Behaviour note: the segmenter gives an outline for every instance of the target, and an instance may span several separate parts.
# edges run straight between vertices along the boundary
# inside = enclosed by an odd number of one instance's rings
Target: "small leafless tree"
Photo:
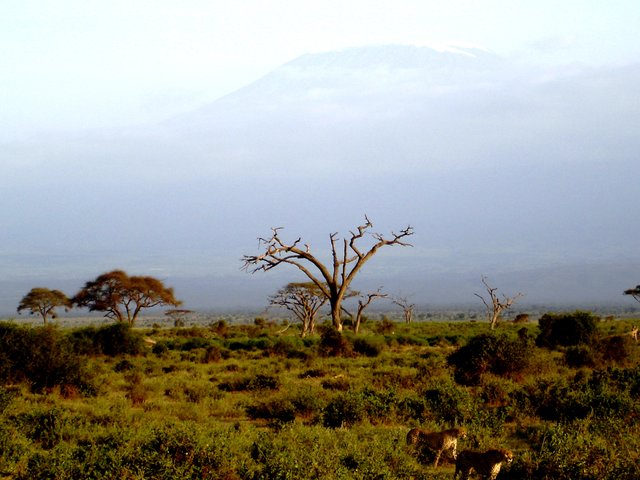
[[[358,307],[355,322],[353,326],[354,332],[356,335],[358,332],[361,324],[364,311],[374,299],[379,298],[383,298],[387,297],[387,294],[381,293],[381,287],[376,292],[367,294],[361,297],[358,301]]]
[[[315,320],[320,309],[327,301],[327,299],[317,285],[312,282],[301,282],[297,283],[293,282],[288,284],[273,295],[269,297],[269,302],[270,306],[275,306],[284,308],[292,312],[297,319],[301,321],[302,325],[301,336],[304,337],[308,334],[313,334],[315,329]]]
[[[395,296],[392,299],[392,303],[400,307],[403,311],[403,315],[405,323],[411,323],[413,316],[413,311],[415,307],[415,304],[410,303],[407,297]]]
[[[395,245],[410,246],[404,239],[413,234],[413,228],[409,225],[398,233],[391,232],[390,238],[370,231],[374,226],[365,215],[365,222],[350,233],[350,237],[343,239],[341,246],[338,240],[338,233],[329,234],[331,249],[331,263],[324,264],[311,250],[309,244],[301,244],[301,237],[290,243],[284,241],[279,234],[281,228],[272,228],[272,237],[259,239],[260,246],[265,248],[260,255],[244,255],[242,268],[253,273],[259,271],[267,271],[284,264],[292,265],[300,270],[319,288],[330,303],[332,322],[336,330],[341,332],[343,327],[341,318],[342,302],[349,289],[351,283],[362,268],[382,247]],[[374,240],[366,249],[359,245],[366,234]]]
[[[482,282],[489,297],[488,299],[479,294],[475,293],[475,295],[482,300],[487,310],[488,319],[490,320],[491,329],[494,329],[499,321],[502,313],[510,308],[515,302],[519,298],[523,296],[523,294],[519,293],[512,297],[508,297],[503,294],[501,299],[498,295],[496,287],[492,287],[488,284],[486,276],[482,276]]]

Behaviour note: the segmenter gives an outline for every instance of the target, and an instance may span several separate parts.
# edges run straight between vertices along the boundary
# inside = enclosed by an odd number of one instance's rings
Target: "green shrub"
[[[140,406],[148,400],[149,393],[142,381],[142,377],[139,372],[134,371],[129,373],[126,375],[127,385],[126,389],[127,391],[126,396],[131,402],[133,406]]]
[[[348,391],[351,387],[351,383],[346,377],[342,376],[338,376],[338,377],[322,381],[321,384],[322,388],[329,390]]]
[[[222,359],[224,354],[222,350],[219,346],[215,345],[210,345],[205,351],[202,359],[202,363],[211,363],[218,362]]]
[[[75,352],[82,355],[92,355],[97,353],[95,341],[96,333],[96,328],[92,326],[75,329],[68,335]]]
[[[152,349],[152,353],[158,356],[162,356],[166,354],[169,350],[171,345],[170,342],[161,341],[153,345]]]
[[[479,385],[484,374],[489,372],[502,376],[511,377],[522,372],[527,366],[533,347],[527,337],[512,338],[506,334],[484,333],[471,338],[467,344],[456,351],[448,357],[448,363],[454,367],[454,377],[457,382],[463,385]]]
[[[359,337],[354,340],[353,345],[353,349],[356,353],[364,355],[368,357],[377,357],[382,351],[384,347],[383,342],[378,338],[373,338]]]
[[[602,357],[603,362],[621,364],[626,362],[631,356],[632,349],[636,346],[632,339],[629,335],[615,335],[609,337],[603,338],[598,342],[597,347]]]
[[[276,390],[280,388],[281,384],[279,379],[275,376],[264,374],[257,374],[254,376],[238,379],[228,382],[223,382],[218,385],[218,389],[225,391],[243,391],[266,390]]]
[[[592,368],[599,364],[598,354],[588,345],[575,345],[577,346],[568,347],[565,353],[565,360],[568,366],[575,368],[580,368],[585,367]]]
[[[212,345],[211,344],[210,340],[200,337],[194,336],[185,341],[180,347],[180,351],[191,351],[197,349],[205,349]]]
[[[32,331],[25,327],[19,326],[14,323],[6,322],[0,322],[0,380],[4,383],[16,383],[21,381],[25,378],[26,374],[24,367],[30,360],[33,344]]]
[[[127,323],[119,322],[96,328],[91,326],[73,330],[69,337],[75,351],[80,354],[87,355],[91,355],[102,354],[110,356],[115,356],[126,354],[136,355],[144,352],[144,343],[141,335],[131,329]]]
[[[339,332],[333,328],[330,327],[323,329],[320,341],[318,345],[318,352],[321,357],[332,357],[343,356],[348,357],[352,355],[352,347],[350,342]]]
[[[93,394],[94,389],[91,383],[91,379],[79,355],[75,352],[72,342],[55,327],[51,325],[33,328],[20,327],[7,323],[0,323],[0,381],[5,383],[28,382],[32,391],[37,392],[46,391],[59,386],[64,395],[71,395],[76,393]]]
[[[280,398],[267,401],[261,401],[251,405],[248,405],[245,409],[249,417],[253,419],[264,419],[269,420],[272,426],[280,426],[287,423],[293,422],[295,419],[296,409],[292,402],[287,399]]]
[[[63,437],[63,429],[65,425],[70,420],[66,414],[61,409],[53,408],[54,409],[38,410],[20,414],[12,418],[19,429],[30,439],[38,443],[43,449],[47,450],[52,448],[62,441]]]
[[[474,409],[474,403],[473,398],[467,390],[450,381],[441,381],[434,388],[428,389],[423,393],[424,401],[431,416],[436,421],[448,424],[460,424],[464,423],[471,417],[471,413]]]
[[[429,407],[424,397],[416,393],[412,393],[398,400],[396,407],[397,413],[404,421],[423,424],[429,414]]]
[[[542,419],[557,421],[569,421],[585,418],[590,415],[596,415],[600,417],[635,418],[640,412],[640,408],[629,385],[618,384],[609,371],[597,370],[591,373],[579,372],[570,380],[558,379],[554,381],[539,381],[535,391],[531,392],[532,402],[537,408],[537,413]]]
[[[353,392],[349,392],[335,398],[328,403],[323,413],[323,424],[325,427],[338,428],[352,425],[363,420],[366,416],[366,412],[364,399],[360,394]]]
[[[542,316],[539,320],[539,328],[540,332],[536,339],[536,344],[541,347],[552,348],[559,346],[572,346],[582,344],[589,344],[593,342],[597,335],[598,331],[598,323],[599,319],[590,312],[582,311],[574,311],[576,312],[560,314],[548,313]]]
[[[375,424],[387,418],[395,403],[396,396],[394,391],[380,392],[366,387],[363,391],[351,391],[337,396],[328,403],[323,413],[323,422],[324,426],[334,428],[345,426],[349,426],[366,419]]]
[[[96,353],[101,353],[110,356],[116,356],[125,354],[138,355],[144,351],[144,345],[141,335],[131,329],[129,325],[123,322],[119,322],[99,328],[95,333],[94,342],[96,349]]]
[[[617,445],[607,441],[598,435],[585,435],[585,429],[589,427],[589,420],[578,423],[562,423],[531,430],[529,440],[533,448],[522,455],[517,454],[511,467],[500,473],[500,478],[518,480],[523,478],[539,480],[553,479],[558,480],[630,480],[638,478],[637,458],[629,454],[637,443],[631,439],[627,448],[621,448]]]
[[[12,401],[16,395],[15,391],[4,387],[0,387],[0,416],[5,411]]]
[[[278,337],[269,348],[269,354],[292,359],[296,358],[299,359],[308,359],[308,353],[304,351],[305,346],[301,338],[289,336],[287,337]]]
[[[381,321],[376,323],[374,328],[377,333],[386,335],[393,334],[396,328],[396,324],[387,318],[383,318]]]
[[[114,371],[117,372],[129,371],[134,369],[135,367],[131,361],[127,359],[123,359],[116,363],[114,367]]]

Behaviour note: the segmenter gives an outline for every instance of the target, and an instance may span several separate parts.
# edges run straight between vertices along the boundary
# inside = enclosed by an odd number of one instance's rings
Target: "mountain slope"
[[[116,267],[180,278],[240,278],[238,258],[256,248],[255,237],[267,235],[271,226],[284,226],[287,235],[308,239],[316,249],[326,249],[329,232],[348,233],[367,212],[381,233],[413,224],[416,231],[413,249],[386,252],[363,271],[390,289],[404,289],[403,277],[431,279],[510,275],[535,269],[590,265],[593,278],[602,277],[584,289],[584,298],[592,298],[611,285],[607,265],[629,265],[616,291],[631,286],[640,258],[637,248],[640,220],[628,207],[637,202],[636,157],[640,144],[635,127],[640,121],[636,90],[640,80],[640,65],[603,69],[569,68],[546,70],[517,66],[481,50],[436,51],[419,47],[381,46],[302,56],[237,92],[170,121],[134,130],[86,133],[64,138],[44,138],[25,143],[0,146],[0,170],[6,207],[0,213],[0,261],[8,278],[51,278],[62,269],[75,279]],[[546,293],[540,282],[530,285],[540,303],[563,290],[551,280]],[[418,294],[433,302],[426,284]],[[192,300],[205,306],[207,297]]]

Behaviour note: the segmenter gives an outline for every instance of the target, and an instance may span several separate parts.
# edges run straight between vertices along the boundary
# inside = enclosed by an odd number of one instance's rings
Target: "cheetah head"
[[[466,439],[467,437],[467,433],[466,429],[462,428],[455,428],[450,431],[450,432],[454,434],[456,438],[461,439]]]
[[[510,464],[513,460],[513,453],[509,450],[500,450],[500,451],[503,455],[504,461],[508,464]]]

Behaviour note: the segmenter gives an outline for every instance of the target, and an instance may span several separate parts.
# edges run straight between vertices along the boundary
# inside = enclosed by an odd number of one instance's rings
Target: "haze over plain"
[[[384,250],[362,271],[360,286],[404,293],[420,304],[473,303],[483,273],[507,293],[522,290],[528,303],[626,303],[621,291],[638,283],[640,219],[632,207],[636,204],[640,65],[633,43],[639,10],[632,2],[614,2],[603,12],[595,3],[514,2],[512,12],[497,11],[497,2],[457,3],[453,11],[409,1],[390,9],[374,2],[342,9],[330,1],[321,10],[307,2],[278,2],[269,15],[259,1],[251,9],[223,11],[217,2],[162,3],[156,11],[146,2],[108,7],[67,2],[53,12],[26,1],[26,7],[12,6],[1,20],[12,25],[2,35],[12,49],[2,81],[6,97],[0,158],[4,205],[0,212],[0,312],[13,312],[22,294],[35,285],[64,289],[70,294],[101,272],[117,267],[165,279],[190,308],[228,308],[265,305],[267,295],[300,275],[284,270],[255,277],[239,271],[241,255],[256,252],[258,236],[268,236],[272,226],[283,226],[285,238],[303,237],[317,251],[327,250],[329,232],[349,233],[367,214],[381,234],[412,224],[414,248]],[[466,26],[467,38],[441,35],[437,45],[421,32],[441,19],[455,36]],[[19,40],[42,31],[50,33],[50,45],[38,40],[21,44]],[[276,24],[277,14],[286,12],[288,23]],[[489,35],[471,20],[475,21],[491,27]],[[239,28],[222,27],[224,17]],[[230,47],[239,38],[239,51]]]

